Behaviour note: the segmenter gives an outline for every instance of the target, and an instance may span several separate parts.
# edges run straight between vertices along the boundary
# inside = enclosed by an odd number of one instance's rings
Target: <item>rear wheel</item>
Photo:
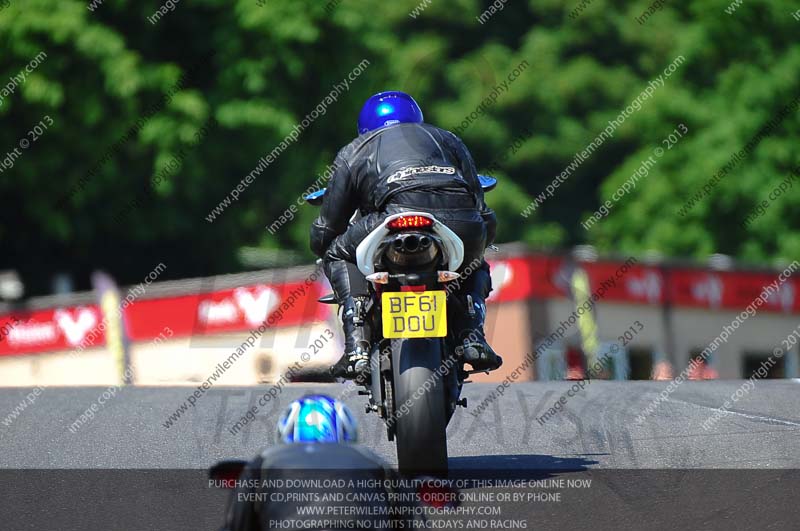
[[[437,339],[392,339],[392,365],[394,385],[394,416],[388,420],[394,421],[395,435],[399,468],[402,473],[446,475],[448,466],[447,457],[446,427],[447,423],[445,391],[445,386],[441,376],[434,373],[442,364],[443,340]]]

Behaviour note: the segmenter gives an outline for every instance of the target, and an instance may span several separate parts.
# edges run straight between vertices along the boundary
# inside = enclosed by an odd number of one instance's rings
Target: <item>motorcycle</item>
[[[396,443],[399,470],[405,474],[428,473],[438,475],[446,475],[448,465],[446,428],[457,406],[467,407],[467,400],[460,398],[462,386],[473,371],[464,370],[456,354],[456,340],[447,325],[447,309],[452,290],[446,284],[459,278],[458,270],[464,259],[464,242],[451,230],[431,213],[410,211],[387,216],[358,246],[356,253],[358,269],[370,283],[370,299],[366,307],[365,327],[371,340],[370,369],[365,378],[355,382],[365,388],[359,394],[368,396],[367,412],[377,413],[386,425],[388,440]],[[317,206],[322,204],[325,188],[305,196],[306,202]],[[496,186],[497,179],[480,175],[481,187],[488,192]],[[331,293],[319,299],[322,303],[337,304]]]

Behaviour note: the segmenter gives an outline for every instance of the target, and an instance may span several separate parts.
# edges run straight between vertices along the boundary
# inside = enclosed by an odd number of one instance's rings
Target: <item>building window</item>
[[[777,358],[769,351],[759,351],[757,352],[745,352],[742,361],[742,377],[747,379],[755,374],[758,378],[762,378],[761,373],[766,374],[763,378],[784,378],[786,373],[785,368],[784,357]]]
[[[633,380],[649,380],[653,372],[653,358],[654,354],[652,349],[640,347],[633,347],[628,349],[629,363],[629,370],[628,379]]]

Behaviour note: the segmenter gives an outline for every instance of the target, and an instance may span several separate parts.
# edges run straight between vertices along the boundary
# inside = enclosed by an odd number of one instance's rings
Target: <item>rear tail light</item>
[[[386,226],[391,230],[412,229],[421,228],[430,228],[433,224],[433,220],[429,217],[418,215],[411,215],[407,216],[400,216],[390,221]]]

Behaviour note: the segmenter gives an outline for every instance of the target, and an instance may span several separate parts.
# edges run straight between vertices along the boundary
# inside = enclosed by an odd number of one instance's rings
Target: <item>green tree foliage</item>
[[[414,18],[409,15],[418,1],[349,0],[331,1],[184,0],[154,23],[148,20],[164,3],[160,0],[13,0],[0,14],[0,88],[42,51],[47,57],[0,104],[0,156],[4,157],[47,115],[54,123],[0,175],[0,267],[17,267],[36,291],[47,291],[50,276],[57,271],[71,272],[84,287],[91,270],[104,267],[124,282],[136,282],[162,260],[174,278],[240,270],[240,248],[288,249],[310,258],[306,237],[316,209],[304,206],[274,235],[266,230],[324,170],[339,148],[354,137],[357,109],[372,92],[389,89],[409,90],[423,104],[427,121],[462,134],[480,168],[492,170],[502,181],[487,199],[498,212],[501,241],[523,240],[543,249],[589,242],[608,252],[659,251],[666,255],[704,257],[720,251],[757,263],[800,256],[799,187],[794,185],[746,228],[741,221],[797,165],[798,113],[793,111],[683,217],[678,210],[787,103],[800,94],[800,22],[791,16],[797,5],[789,1],[746,1],[731,15],[726,0],[671,2],[639,24],[647,2],[511,0],[482,24],[478,19],[491,2],[434,0]],[[677,71],[527,218],[519,214],[678,55],[686,58]],[[365,58],[370,66],[210,224],[205,217]],[[619,188],[679,123],[690,129],[600,222],[586,230],[580,224]]]

